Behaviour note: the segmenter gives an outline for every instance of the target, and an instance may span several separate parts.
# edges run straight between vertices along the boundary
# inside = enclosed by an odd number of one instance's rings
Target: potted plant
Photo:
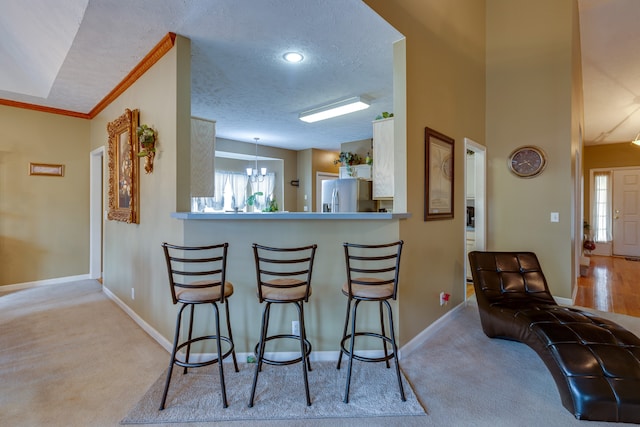
[[[591,251],[595,250],[596,246],[592,236],[591,227],[587,221],[583,221],[583,230],[584,234],[583,241],[583,248],[585,251],[585,255],[590,255]]]
[[[358,154],[349,152],[340,152],[339,157],[339,158],[334,160],[334,165],[340,164],[344,166],[348,166],[356,164],[360,164],[361,160],[360,156]]]
[[[153,172],[153,162],[156,150],[155,146],[156,140],[156,131],[152,128],[145,124],[138,126],[136,131],[140,148],[140,149],[136,156],[145,158],[145,171],[147,174]]]
[[[254,193],[247,198],[247,204],[253,211],[253,207],[256,203],[256,200],[257,196],[262,196],[264,193],[260,191]]]
[[[352,176],[353,172],[351,166],[353,165],[360,164],[362,160],[358,154],[350,152],[340,152],[338,159],[334,159],[334,165],[340,164],[347,167],[348,176]]]
[[[380,115],[376,116],[375,120],[379,120],[383,119],[395,117],[393,113],[386,112],[382,112]]]
[[[267,207],[263,209],[263,212],[276,212],[279,210],[278,205],[276,201],[275,196],[272,196],[274,197],[267,201]]]

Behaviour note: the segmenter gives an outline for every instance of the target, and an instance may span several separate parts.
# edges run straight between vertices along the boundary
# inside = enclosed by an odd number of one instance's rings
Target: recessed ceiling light
[[[297,52],[288,52],[283,55],[283,58],[288,62],[293,63],[297,63],[301,62],[304,58],[303,55]]]

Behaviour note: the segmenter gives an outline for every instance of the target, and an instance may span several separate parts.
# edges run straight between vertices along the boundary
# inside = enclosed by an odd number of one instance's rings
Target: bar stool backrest
[[[395,300],[397,296],[397,292],[399,276],[399,267],[403,245],[404,241],[400,240],[392,243],[369,245],[343,242],[345,255],[347,282],[349,296],[353,296],[352,285],[375,286],[382,286],[393,284],[393,290],[392,299]]]
[[[310,287],[314,261],[317,244],[309,245],[310,246],[281,248],[264,246],[255,243],[252,245],[254,253],[258,293],[259,301],[262,303],[265,299],[263,296],[263,287],[278,288],[296,288],[304,285],[305,289],[303,301],[307,302],[310,294]]]
[[[176,288],[191,289],[198,289],[218,287],[226,283],[226,266],[229,243],[203,246],[180,246],[166,243],[162,243],[169,277],[169,282],[173,303],[190,301],[181,301],[176,293]],[[220,290],[220,302],[224,304],[226,296],[225,291]]]

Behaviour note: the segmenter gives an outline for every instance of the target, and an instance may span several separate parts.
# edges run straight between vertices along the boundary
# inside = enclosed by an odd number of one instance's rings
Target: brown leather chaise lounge
[[[551,373],[556,383],[563,404],[577,419],[616,422],[640,423],[640,339],[629,331],[617,324],[588,312],[558,305],[551,295],[536,255],[530,252],[474,252],[468,253],[480,317],[483,330],[487,336],[519,341],[528,345],[539,355]]]

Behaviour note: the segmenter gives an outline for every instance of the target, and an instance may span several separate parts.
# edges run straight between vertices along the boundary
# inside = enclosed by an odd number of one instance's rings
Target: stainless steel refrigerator
[[[354,178],[327,180],[322,182],[322,212],[376,212],[376,201],[372,200],[371,181]]]

